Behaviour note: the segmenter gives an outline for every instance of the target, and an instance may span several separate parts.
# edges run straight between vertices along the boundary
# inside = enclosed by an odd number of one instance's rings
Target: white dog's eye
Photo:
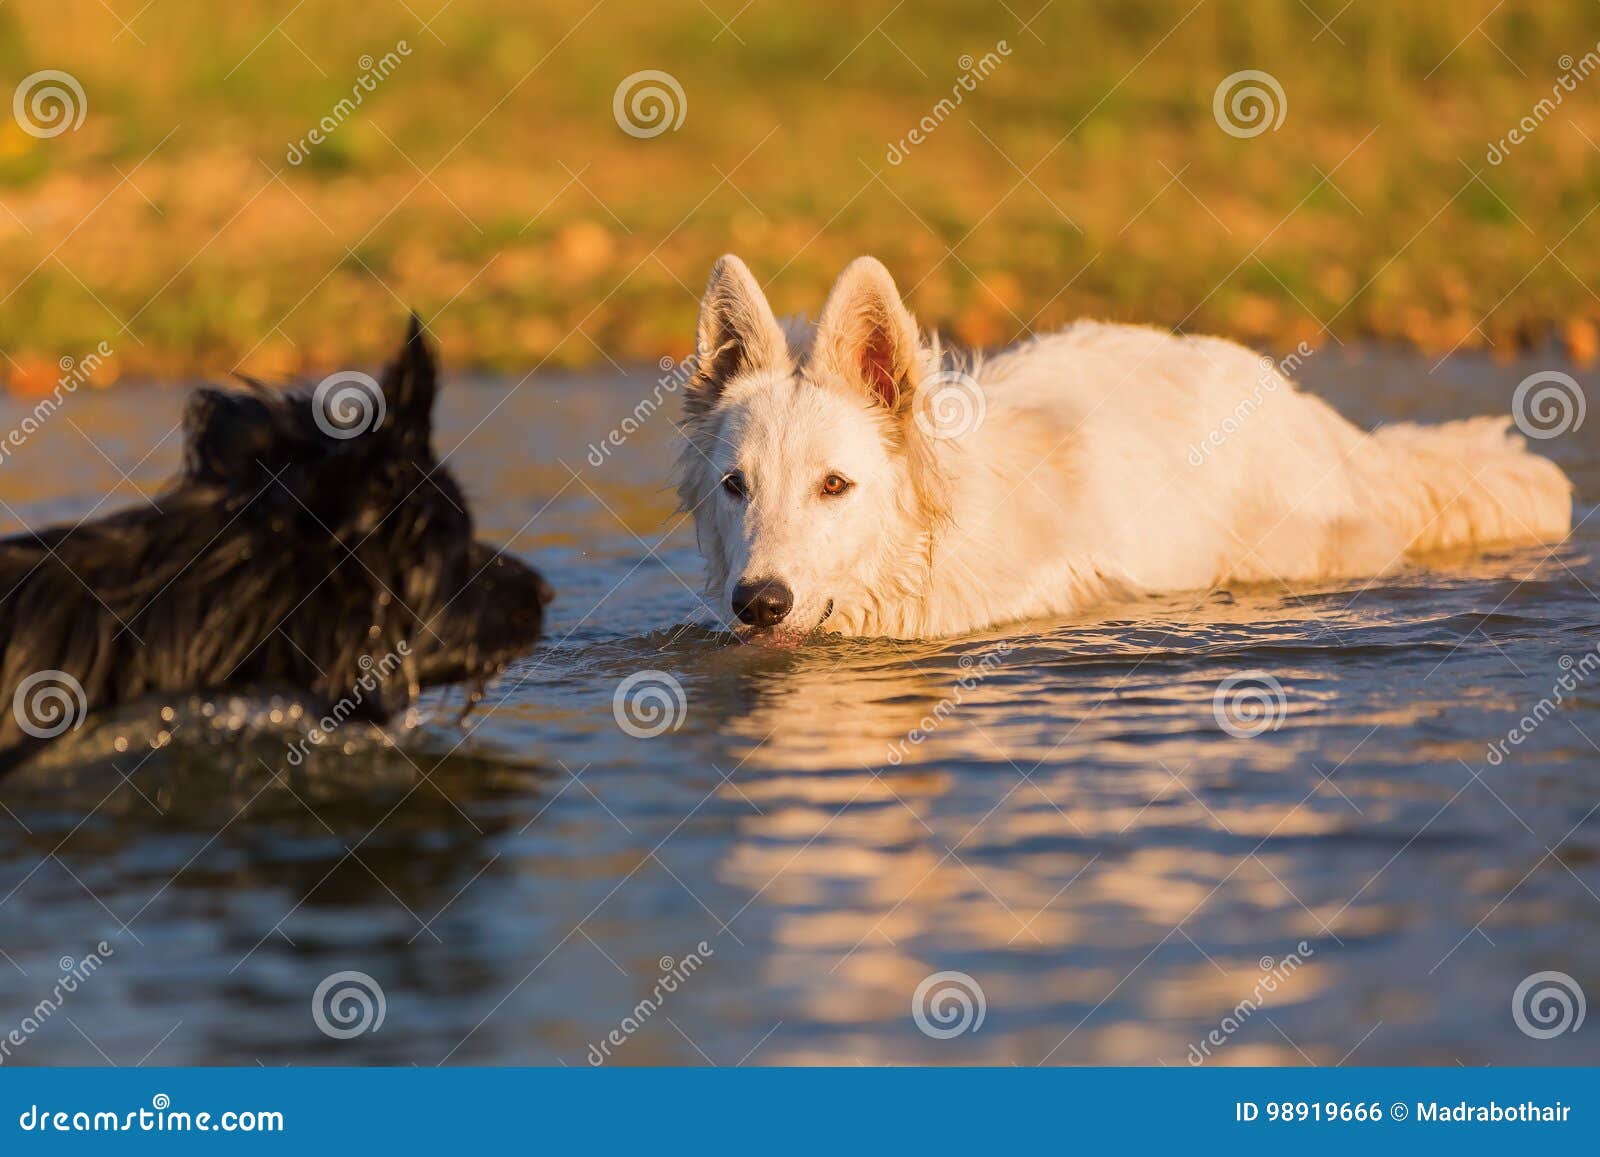
[[[837,474],[830,474],[825,479],[822,486],[822,495],[831,497],[842,495],[852,488],[853,483]]]
[[[730,496],[741,499],[746,497],[747,491],[744,478],[738,471],[728,473],[720,482],[723,488]]]

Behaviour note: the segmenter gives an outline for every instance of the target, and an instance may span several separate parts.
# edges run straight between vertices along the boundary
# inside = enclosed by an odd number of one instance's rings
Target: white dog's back
[[[946,630],[971,617],[963,607],[982,590],[997,619],[1067,611],[1112,594],[1204,588],[1232,583],[1306,580],[1380,573],[1413,552],[1492,543],[1560,539],[1570,527],[1570,484],[1553,462],[1528,453],[1506,418],[1482,418],[1431,427],[1403,424],[1364,434],[1317,398],[1298,391],[1272,361],[1226,340],[1175,335],[1145,327],[1085,322],[1005,352],[974,367],[987,406],[983,425],[945,451],[954,500],[953,530],[938,547],[947,568],[933,620]]]

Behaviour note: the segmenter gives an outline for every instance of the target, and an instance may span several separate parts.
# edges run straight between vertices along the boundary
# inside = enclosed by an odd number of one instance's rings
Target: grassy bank
[[[923,322],[987,346],[1088,313],[1177,325],[1279,345],[1367,336],[1504,352],[1554,333],[1592,357],[1600,296],[1600,76],[1578,78],[1559,106],[1535,110],[1600,42],[1600,4],[1527,6],[1448,2],[1266,3],[1055,3],[981,4],[738,3],[473,2],[370,5],[234,3],[185,14],[152,7],[125,27],[99,0],[0,6],[0,97],[41,68],[67,71],[84,92],[80,127],[36,137],[0,108],[0,373],[18,390],[53,379],[58,361],[108,342],[115,352],[100,375],[216,373],[236,368],[272,375],[378,357],[411,304],[429,319],[453,364],[508,368],[648,359],[686,352],[699,288],[715,255],[732,248],[748,258],[781,310],[814,310],[839,267],[864,250],[891,264]],[[683,90],[682,126],[647,139],[622,131],[612,109],[619,81],[645,68],[671,73]],[[1212,107],[1219,81],[1245,68],[1270,72],[1284,92],[1282,125],[1252,137],[1223,132]],[[1486,154],[1527,116],[1535,128],[1493,165]]]

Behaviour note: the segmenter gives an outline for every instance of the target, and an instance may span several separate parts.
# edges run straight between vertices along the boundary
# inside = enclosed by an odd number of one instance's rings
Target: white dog
[[[946,368],[936,343],[922,339],[887,270],[875,258],[858,258],[838,278],[815,330],[780,327],[753,276],[736,256],[724,256],[713,270],[699,315],[697,371],[687,388],[679,492],[708,564],[708,596],[742,634],[792,642],[814,631],[907,638],[956,634],[1014,620],[1072,613],[1102,600],[1146,593],[1379,574],[1411,555],[1446,548],[1560,540],[1570,529],[1571,484],[1552,462],[1527,452],[1505,418],[1480,418],[1429,427],[1401,423],[1366,435],[1317,398],[1299,392],[1272,362],[1228,341],[1087,321],[959,370]]]

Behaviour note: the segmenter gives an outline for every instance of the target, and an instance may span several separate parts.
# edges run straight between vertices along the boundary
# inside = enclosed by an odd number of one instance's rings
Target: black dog
[[[82,524],[0,539],[0,771],[88,712],[163,693],[219,691],[266,685],[303,689],[330,705],[345,702],[351,715],[379,724],[408,707],[421,688],[458,681],[481,685],[534,644],[551,591],[537,572],[475,540],[465,497],[430,447],[431,412],[437,388],[435,362],[414,316],[404,346],[378,387],[362,374],[337,375],[310,393],[200,389],[186,407],[184,471],[153,505]]]

